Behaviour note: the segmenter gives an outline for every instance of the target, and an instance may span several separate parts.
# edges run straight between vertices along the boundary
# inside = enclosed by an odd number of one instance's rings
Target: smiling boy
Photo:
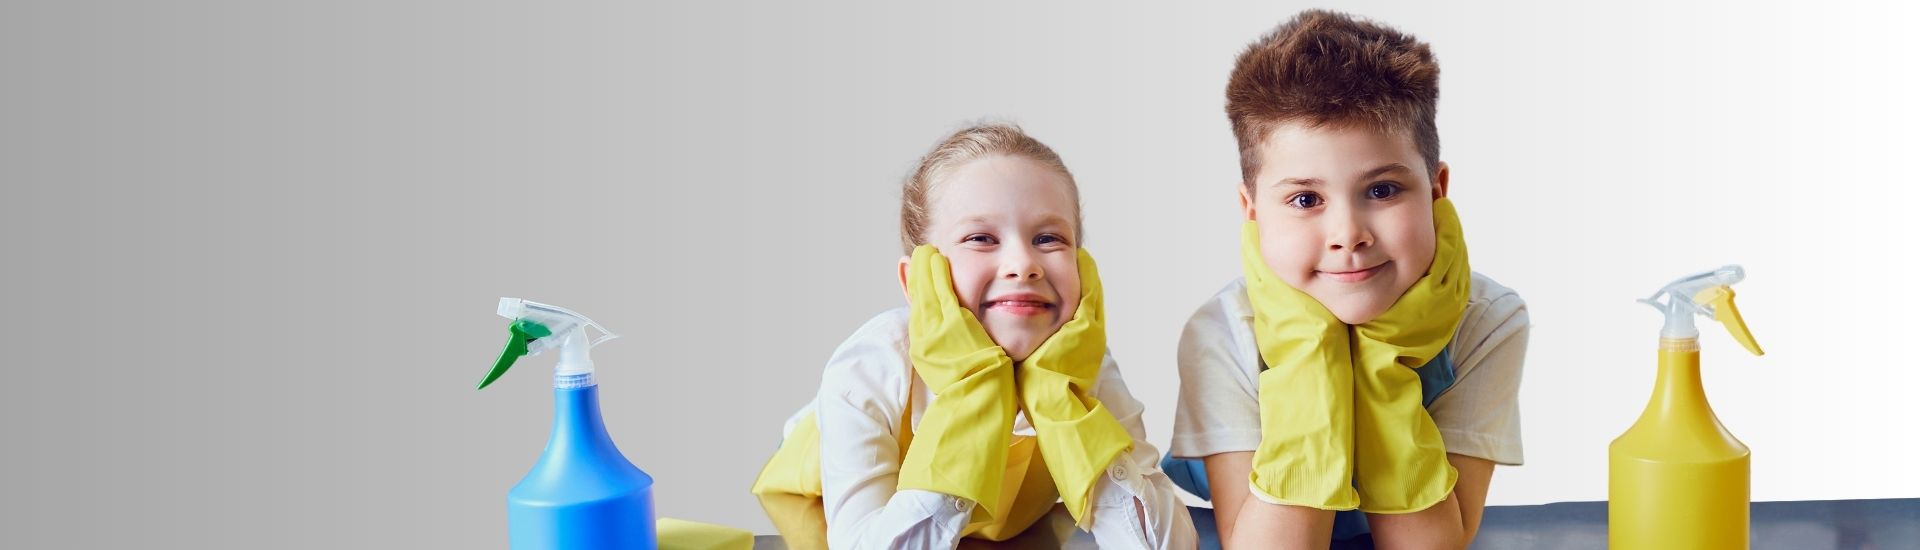
[[[1495,464],[1519,465],[1522,458],[1517,396],[1528,335],[1528,314],[1519,295],[1467,267],[1466,245],[1448,193],[1451,169],[1440,160],[1436,113],[1439,69],[1427,45],[1391,28],[1337,13],[1310,9],[1255,42],[1238,59],[1227,87],[1227,111],[1240,151],[1242,179],[1236,192],[1247,227],[1243,233],[1245,279],[1235,280],[1200,307],[1185,327],[1177,355],[1182,381],[1171,454],[1204,461],[1220,537],[1228,548],[1327,548],[1329,540],[1355,534],[1335,531],[1336,512],[1359,509],[1380,548],[1465,548],[1474,537]]]

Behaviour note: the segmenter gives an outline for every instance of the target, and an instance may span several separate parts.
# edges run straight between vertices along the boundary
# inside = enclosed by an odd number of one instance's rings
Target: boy
[[[1241,152],[1244,279],[1235,281],[1200,307],[1183,331],[1178,358],[1182,382],[1171,455],[1204,460],[1221,541],[1229,548],[1326,548],[1335,536],[1335,511],[1360,509],[1380,548],[1465,548],[1476,532],[1494,464],[1518,465],[1522,461],[1517,393],[1528,334],[1526,305],[1514,292],[1467,268],[1466,247],[1448,194],[1448,166],[1440,161],[1435,115],[1438,67],[1427,45],[1391,28],[1337,13],[1310,9],[1254,43],[1238,58],[1227,88],[1227,112]]]

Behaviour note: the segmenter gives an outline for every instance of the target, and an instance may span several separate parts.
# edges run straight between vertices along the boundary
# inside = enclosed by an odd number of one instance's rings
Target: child
[[[1196,544],[1191,519],[1166,476],[1156,468],[1157,451],[1145,441],[1141,404],[1131,396],[1106,348],[1099,279],[1091,258],[1081,246],[1078,188],[1056,153],[1014,126],[986,125],[959,130],[928,154],[904,186],[901,237],[908,255],[899,261],[899,278],[911,306],[879,314],[849,337],[829,359],[816,400],[789,420],[783,444],[753,488],[789,545],[826,544],[834,548],[954,548],[963,536],[1003,541],[1028,528],[1064,498],[1069,514],[1105,548],[1191,548]]]
[[[1177,355],[1182,381],[1171,455],[1203,459],[1221,541],[1229,548],[1326,548],[1335,534],[1335,511],[1359,509],[1379,548],[1465,548],[1475,535],[1494,464],[1520,465],[1522,459],[1517,397],[1529,325],[1524,303],[1514,292],[1468,269],[1465,240],[1448,192],[1449,167],[1440,161],[1435,115],[1438,67],[1427,45],[1393,29],[1342,14],[1314,10],[1301,13],[1252,45],[1238,58],[1227,87],[1227,111],[1241,154],[1242,262],[1246,274],[1202,305],[1185,327]]]

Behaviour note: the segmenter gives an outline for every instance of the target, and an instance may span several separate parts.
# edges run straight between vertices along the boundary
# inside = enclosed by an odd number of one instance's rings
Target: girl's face
[[[926,239],[950,260],[954,290],[962,306],[970,310],[992,338],[1015,361],[1023,360],[1072,316],[1078,304],[1080,284],[1077,268],[1077,204],[1065,175],[1045,165],[1022,157],[995,155],[968,162],[930,190]],[[900,278],[905,289],[908,257],[901,258]]]
[[[1405,133],[1350,128],[1312,127],[1291,123],[1275,128],[1259,151],[1261,166],[1252,194],[1242,185],[1240,198],[1245,216],[1257,223],[1263,260],[1279,279],[1316,299],[1345,324],[1360,324],[1372,320],[1393,305],[1428,270],[1435,255],[1436,238],[1432,212],[1434,201],[1445,195],[1448,170],[1444,163],[1430,180],[1422,157]]]

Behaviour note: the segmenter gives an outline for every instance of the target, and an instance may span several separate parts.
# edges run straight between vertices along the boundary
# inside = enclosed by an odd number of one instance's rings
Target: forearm
[[[1254,498],[1247,498],[1240,504],[1231,538],[1222,532],[1223,549],[1324,549],[1330,544],[1334,512],[1305,507],[1274,504]]]
[[[1402,514],[1368,514],[1368,522],[1376,548],[1384,550],[1449,550],[1464,549],[1467,545],[1457,497],[1451,494],[1440,503],[1418,512]]]
[[[1476,535],[1483,514],[1485,500],[1494,466],[1492,462],[1484,459],[1456,454],[1447,454],[1448,462],[1460,473],[1454,490],[1444,502],[1412,514],[1387,515],[1371,514],[1368,519],[1378,548],[1389,549],[1412,548],[1465,548],[1470,546]]]

